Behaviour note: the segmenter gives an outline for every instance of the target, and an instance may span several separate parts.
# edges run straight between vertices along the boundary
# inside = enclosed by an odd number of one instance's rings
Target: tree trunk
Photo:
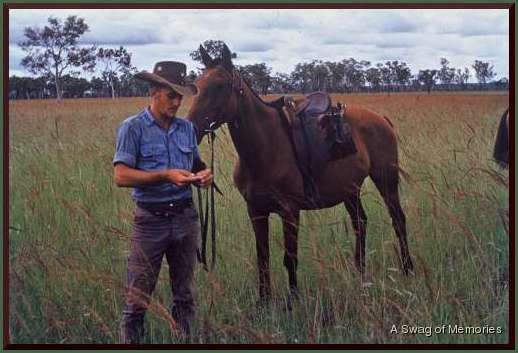
[[[113,82],[110,81],[111,93],[112,100],[113,99],[115,99],[115,91]]]
[[[56,96],[58,101],[62,101],[62,96],[61,83],[59,78],[58,77],[57,73],[56,72],[55,78]]]

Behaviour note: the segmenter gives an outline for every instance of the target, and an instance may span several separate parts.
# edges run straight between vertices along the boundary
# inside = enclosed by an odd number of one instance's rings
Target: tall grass
[[[218,264],[216,272],[206,273],[200,267],[196,274],[198,311],[195,343],[503,343],[508,341],[508,266],[509,262],[508,209],[509,198],[507,172],[497,169],[490,156],[500,114],[508,104],[508,95],[434,95],[387,95],[334,96],[334,100],[363,105],[390,117],[397,129],[402,173],[401,197],[408,224],[410,249],[416,263],[416,276],[405,278],[398,266],[396,238],[381,198],[369,179],[363,187],[363,202],[368,216],[367,269],[365,279],[359,277],[353,265],[354,235],[344,207],[302,213],[299,237],[299,263],[298,274],[301,297],[288,311],[286,274],[283,266],[282,225],[277,215],[270,219],[271,270],[274,299],[270,307],[257,307],[257,276],[254,237],[243,200],[232,184],[232,168],[235,152],[225,128],[220,132],[216,144],[216,179],[226,196],[217,198],[218,234]],[[120,122],[146,105],[146,99],[88,100],[67,100],[61,104],[50,101],[10,102],[9,127],[9,200],[9,252],[10,335],[12,343],[116,343],[123,301],[128,239],[131,234],[132,203],[129,190],[116,188],[111,180],[115,130]],[[146,320],[146,343],[174,343],[168,307],[171,300],[167,272],[163,268]],[[405,325],[418,326],[460,325],[501,327],[504,333],[471,335],[452,334],[416,335],[392,334],[391,327]],[[190,102],[185,102],[181,114],[187,111]],[[208,148],[204,143],[202,153],[207,156]]]

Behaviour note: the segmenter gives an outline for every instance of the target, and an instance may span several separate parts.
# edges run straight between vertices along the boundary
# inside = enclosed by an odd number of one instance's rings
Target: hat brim
[[[186,84],[185,86],[172,83],[158,75],[145,71],[135,74],[135,78],[137,78],[149,82],[154,83],[168,87],[172,89],[183,96],[195,96],[198,92],[197,87],[192,84]]]

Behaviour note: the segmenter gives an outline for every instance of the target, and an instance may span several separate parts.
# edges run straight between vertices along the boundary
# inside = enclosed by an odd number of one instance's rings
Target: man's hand
[[[178,186],[183,186],[188,185],[192,183],[197,183],[202,181],[202,177],[194,174],[189,171],[181,169],[170,169],[166,171],[167,179],[170,182]]]
[[[200,178],[199,182],[198,182],[194,184],[200,187],[205,188],[209,187],[212,183],[213,179],[213,175],[211,170],[209,169],[205,169],[196,173],[196,177]]]

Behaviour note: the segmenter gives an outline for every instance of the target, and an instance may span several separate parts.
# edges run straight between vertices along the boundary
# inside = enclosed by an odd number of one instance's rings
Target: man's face
[[[183,97],[175,91],[169,88],[163,87],[158,90],[155,94],[153,98],[153,104],[155,105],[156,109],[162,117],[174,118],[181,104]]]

